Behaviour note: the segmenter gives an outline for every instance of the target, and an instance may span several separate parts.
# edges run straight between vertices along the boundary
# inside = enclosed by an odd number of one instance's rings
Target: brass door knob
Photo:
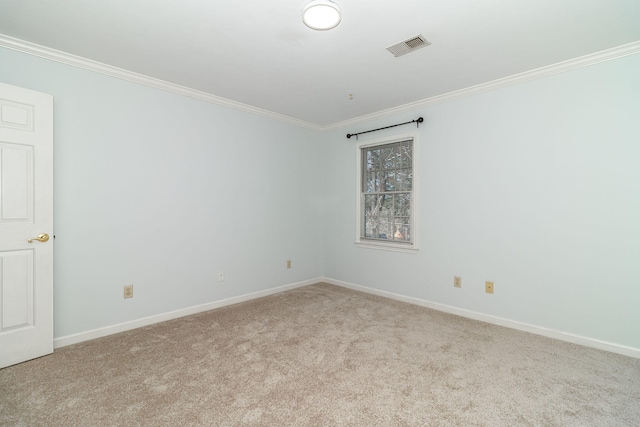
[[[28,242],[31,243],[35,240],[42,242],[45,242],[49,240],[49,235],[45,233],[38,235],[38,237],[28,239]]]

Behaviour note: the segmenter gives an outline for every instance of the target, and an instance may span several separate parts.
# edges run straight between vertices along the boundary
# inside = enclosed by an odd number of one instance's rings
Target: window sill
[[[382,250],[395,252],[412,253],[414,254],[418,252],[418,249],[416,245],[404,245],[389,243],[380,243],[364,241],[356,241],[355,243],[357,247],[368,249]]]

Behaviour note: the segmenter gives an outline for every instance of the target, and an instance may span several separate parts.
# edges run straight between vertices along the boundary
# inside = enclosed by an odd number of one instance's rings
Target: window
[[[415,212],[416,206],[415,194],[416,182],[416,173],[414,160],[416,151],[415,135],[405,135],[405,136],[358,144],[358,197],[357,244],[383,249],[413,251],[417,248]]]

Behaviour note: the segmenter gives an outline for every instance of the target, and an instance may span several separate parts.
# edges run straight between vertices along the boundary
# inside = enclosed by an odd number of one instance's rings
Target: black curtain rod
[[[358,135],[377,131],[394,127],[408,124],[412,123],[416,123],[418,128],[419,128],[419,123],[421,123],[424,121],[423,117],[419,117],[418,119],[403,123],[388,126],[380,128],[362,132],[351,134],[346,134],[347,138],[351,138],[352,136],[356,136],[357,139]]]

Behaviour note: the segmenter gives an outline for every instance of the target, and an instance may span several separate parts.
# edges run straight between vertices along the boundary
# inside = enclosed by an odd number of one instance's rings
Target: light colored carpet
[[[245,425],[288,426],[640,426],[640,360],[545,338],[325,284],[319,284],[59,349],[49,356],[0,370],[0,426],[187,426],[192,425],[225,426]]]

